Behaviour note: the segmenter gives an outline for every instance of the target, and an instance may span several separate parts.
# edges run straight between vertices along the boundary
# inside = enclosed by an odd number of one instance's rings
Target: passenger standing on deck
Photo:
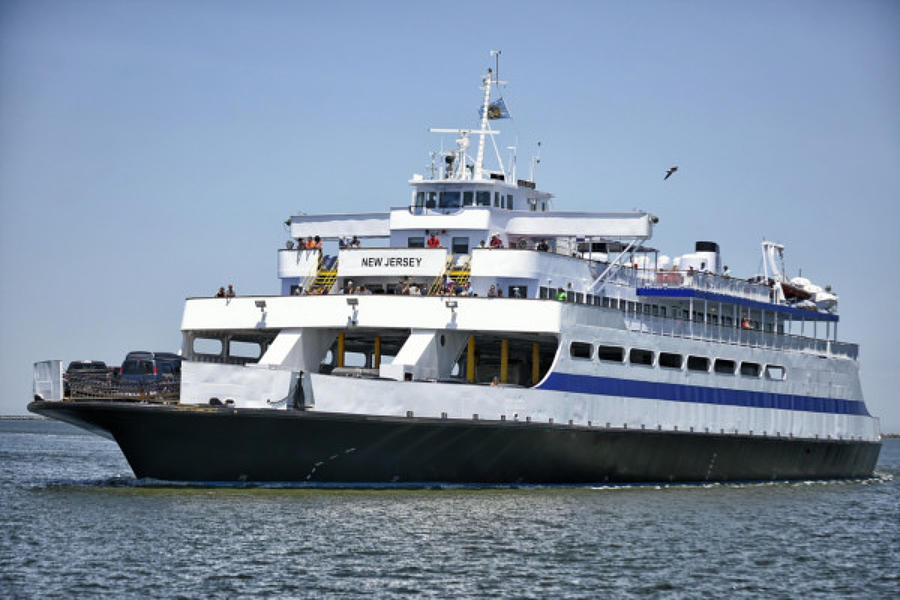
[[[495,285],[491,285],[488,291],[488,292],[487,296],[490,298],[497,297],[497,290]]]
[[[229,284],[225,293],[225,297],[230,298],[232,298],[236,295],[232,284]]]
[[[358,248],[362,245],[359,239],[355,234],[351,239],[350,243],[350,247],[353,248]]]
[[[433,249],[440,248],[441,244],[439,238],[433,233],[432,232],[427,242],[427,247]]]
[[[220,298],[224,298],[225,296],[225,289],[224,287],[220,287],[218,291],[215,296],[215,297]]]

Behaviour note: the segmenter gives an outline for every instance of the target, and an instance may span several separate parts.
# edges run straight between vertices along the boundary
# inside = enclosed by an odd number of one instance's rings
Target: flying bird
[[[670,176],[678,170],[678,166],[673,166],[666,170],[664,180],[668,179]]]

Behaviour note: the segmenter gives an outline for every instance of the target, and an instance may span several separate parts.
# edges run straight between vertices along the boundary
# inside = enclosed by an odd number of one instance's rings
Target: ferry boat
[[[188,298],[184,309],[181,384],[177,397],[117,393],[64,397],[60,361],[36,362],[31,411],[75,424],[116,440],[138,478],[212,482],[434,482],[528,484],[742,481],[869,477],[882,447],[879,423],[865,408],[858,373],[858,346],[838,340],[837,296],[808,282],[787,279],[781,243],[762,243],[763,273],[746,280],[732,276],[723,265],[718,243],[699,240],[693,250],[671,260],[648,245],[659,219],[647,211],[599,212],[554,210],[552,195],[535,186],[533,158],[529,178],[519,178],[513,158],[504,165],[493,122],[509,116],[494,69],[481,80],[481,115],[477,129],[432,129],[456,137],[455,149],[433,154],[429,172],[412,176],[409,202],[384,212],[290,216],[290,240],[276,253],[280,295]],[[484,156],[492,150],[498,166],[490,169]]]

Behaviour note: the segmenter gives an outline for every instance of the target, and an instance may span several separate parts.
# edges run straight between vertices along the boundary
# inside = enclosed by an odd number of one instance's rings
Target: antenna
[[[495,83],[499,83],[499,57],[501,53],[501,50],[491,50],[490,53],[491,56],[495,57]]]
[[[506,174],[511,181],[515,182],[517,175],[516,165],[517,159],[517,146],[508,146],[505,148],[511,152],[510,161],[511,165],[510,172]]]
[[[537,151],[536,155],[532,157],[531,164],[530,181],[535,182],[535,169],[537,164],[540,164],[540,157],[541,143],[539,140],[537,143]]]

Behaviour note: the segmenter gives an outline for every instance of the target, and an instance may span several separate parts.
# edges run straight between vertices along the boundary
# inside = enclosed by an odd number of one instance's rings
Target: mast
[[[478,149],[475,164],[473,179],[478,180],[483,179],[483,165],[485,141],[485,132],[488,127],[488,110],[490,102],[490,95],[493,73],[489,67],[486,77],[483,80],[484,97],[482,111]]]

